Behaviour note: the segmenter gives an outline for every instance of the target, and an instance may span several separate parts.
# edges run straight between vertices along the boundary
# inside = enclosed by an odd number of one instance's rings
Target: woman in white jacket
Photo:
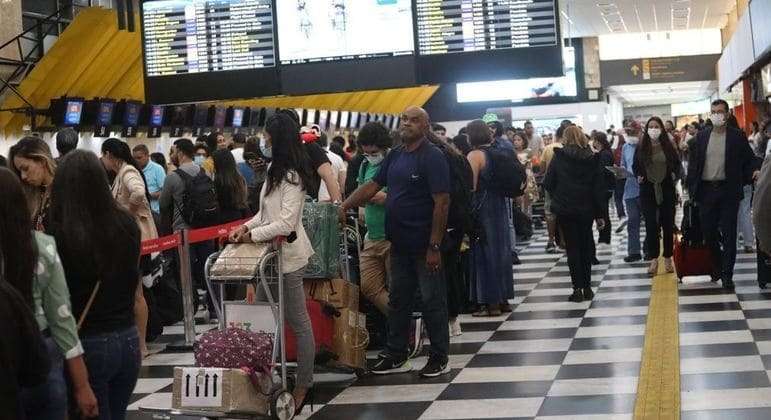
[[[298,414],[304,404],[309,390],[312,386],[315,354],[315,344],[310,319],[307,312],[303,287],[303,277],[308,260],[314,252],[301,222],[306,193],[306,186],[312,185],[312,169],[299,137],[299,127],[291,118],[283,114],[276,114],[266,121],[265,140],[261,146],[263,155],[271,160],[261,194],[259,213],[252,219],[230,233],[231,242],[266,242],[278,237],[288,237],[282,248],[282,269],[284,282],[286,319],[295,334],[298,344],[298,366],[296,386],[293,392]]]

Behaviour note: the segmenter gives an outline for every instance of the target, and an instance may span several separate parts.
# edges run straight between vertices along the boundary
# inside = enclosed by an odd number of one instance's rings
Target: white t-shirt
[[[236,164],[245,162],[243,155],[244,153],[244,148],[235,148],[231,150],[231,152],[236,162]]]
[[[329,151],[326,151],[327,156],[330,161],[331,165],[334,175],[335,180],[340,180],[340,173],[346,171],[346,165],[344,161],[341,157],[334,153]],[[331,201],[331,197],[324,182],[322,180],[320,188],[319,187],[318,201],[322,202],[326,202]]]

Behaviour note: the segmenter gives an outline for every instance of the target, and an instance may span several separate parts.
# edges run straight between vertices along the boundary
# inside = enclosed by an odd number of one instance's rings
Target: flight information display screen
[[[143,6],[143,24],[145,40],[145,64],[147,77],[204,72],[252,69],[276,66],[273,30],[272,0],[161,0],[146,2]]]
[[[561,44],[556,0],[415,0],[415,32],[417,48],[419,83],[480,81],[517,78],[561,76]],[[459,61],[457,53],[465,53],[467,57]]]
[[[277,13],[278,35],[282,64],[298,64],[312,62],[383,57],[412,54],[414,50],[412,11],[411,0],[286,0],[277,2]]]
[[[558,45],[557,20],[557,10],[554,0],[416,0],[417,17],[418,50],[420,55],[429,55],[476,51]]]
[[[150,0],[142,3],[141,15],[145,72],[145,88],[146,98],[149,102],[165,104],[206,100],[229,99],[274,95],[280,92],[277,64],[273,6],[275,0]]]

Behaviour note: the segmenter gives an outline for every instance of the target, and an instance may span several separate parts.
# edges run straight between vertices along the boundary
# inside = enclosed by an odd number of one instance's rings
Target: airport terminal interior
[[[366,420],[490,419],[589,420],[771,420],[771,192],[771,0],[0,0],[0,378],[0,419],[41,420],[259,419]]]

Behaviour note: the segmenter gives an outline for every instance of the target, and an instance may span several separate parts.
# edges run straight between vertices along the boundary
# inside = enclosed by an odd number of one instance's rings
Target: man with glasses
[[[743,187],[749,180],[757,178],[758,173],[754,155],[744,134],[740,130],[726,126],[729,115],[729,107],[726,101],[719,99],[711,103],[711,114],[712,128],[706,128],[697,135],[694,145],[689,154],[689,170],[687,181],[690,195],[698,206],[704,238],[711,247],[715,264],[712,280],[722,279],[723,287],[729,290],[734,290],[733,275],[737,249],[737,216],[740,202],[744,194]]]

